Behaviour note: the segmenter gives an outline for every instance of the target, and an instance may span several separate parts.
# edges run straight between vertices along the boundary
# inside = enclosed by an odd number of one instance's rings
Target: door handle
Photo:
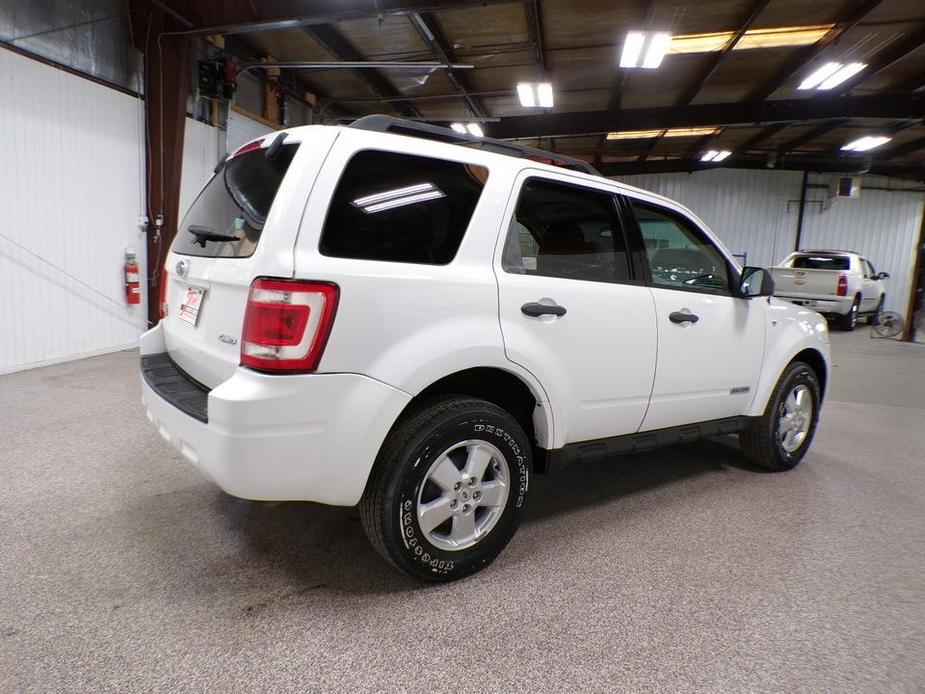
[[[672,313],[668,316],[670,321],[677,324],[688,323],[695,323],[699,321],[699,316],[691,313],[677,311]]]
[[[544,315],[553,315],[561,317],[565,315],[567,311],[565,307],[555,304],[550,305],[536,302],[530,302],[523,305],[521,308],[522,313],[528,316],[537,317]]]

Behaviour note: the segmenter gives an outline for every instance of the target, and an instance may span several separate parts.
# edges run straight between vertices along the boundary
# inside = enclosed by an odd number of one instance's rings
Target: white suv
[[[290,129],[244,146],[219,167],[181,224],[165,265],[161,322],[141,338],[143,398],[149,417],[164,438],[227,493],[253,500],[307,500],[336,505],[359,505],[371,544],[398,568],[424,580],[452,580],[484,568],[500,553],[518,527],[532,474],[713,435],[738,433],[744,453],[757,464],[777,471],[800,462],[812,440],[828,375],[829,350],[826,323],[819,313],[771,298],[774,283],[762,268],[739,269],[731,255],[689,211],[668,199],[602,178],[581,161],[376,115],[344,127],[310,126]]]

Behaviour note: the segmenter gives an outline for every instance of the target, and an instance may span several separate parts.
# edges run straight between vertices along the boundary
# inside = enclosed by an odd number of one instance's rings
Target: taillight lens
[[[335,284],[259,278],[252,283],[245,315],[241,346],[241,365],[263,371],[308,372],[316,369],[328,339],[336,310],[339,294],[338,288]]]
[[[842,274],[838,275],[837,296],[844,296],[847,294],[847,290],[848,284],[846,275]]]
[[[158,313],[160,320],[166,317],[168,313],[167,298],[167,286],[169,278],[169,274],[165,267],[163,268],[160,275],[158,290]]]
[[[260,149],[265,138],[261,138],[247,143],[238,148],[231,156],[230,158],[236,157],[248,152],[253,151]]]

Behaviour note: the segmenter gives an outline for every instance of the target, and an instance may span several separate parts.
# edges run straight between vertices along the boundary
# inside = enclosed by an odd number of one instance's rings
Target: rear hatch
[[[261,140],[240,148],[203,189],[181,223],[165,264],[166,279],[162,310],[167,312],[162,321],[167,350],[172,360],[193,379],[211,388],[230,378],[239,363],[241,333],[250,285],[254,277],[259,274],[261,251],[274,246],[282,239],[291,247],[296,231],[278,229],[280,215],[271,216],[270,211],[299,146],[295,144],[261,148]]]
[[[775,295],[783,297],[829,300],[845,294],[839,294],[840,277],[845,277],[850,267],[850,260],[849,256],[821,254],[802,254],[791,257],[786,266],[770,268],[775,285]]]

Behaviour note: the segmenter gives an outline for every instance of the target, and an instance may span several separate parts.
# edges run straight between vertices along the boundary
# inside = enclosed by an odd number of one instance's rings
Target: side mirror
[[[748,299],[765,296],[772,296],[774,292],[774,282],[772,276],[766,269],[758,267],[745,267],[742,271],[739,283],[739,296]]]
[[[890,277],[889,273],[885,272],[879,272],[875,275],[874,279],[880,280],[887,279]]]

